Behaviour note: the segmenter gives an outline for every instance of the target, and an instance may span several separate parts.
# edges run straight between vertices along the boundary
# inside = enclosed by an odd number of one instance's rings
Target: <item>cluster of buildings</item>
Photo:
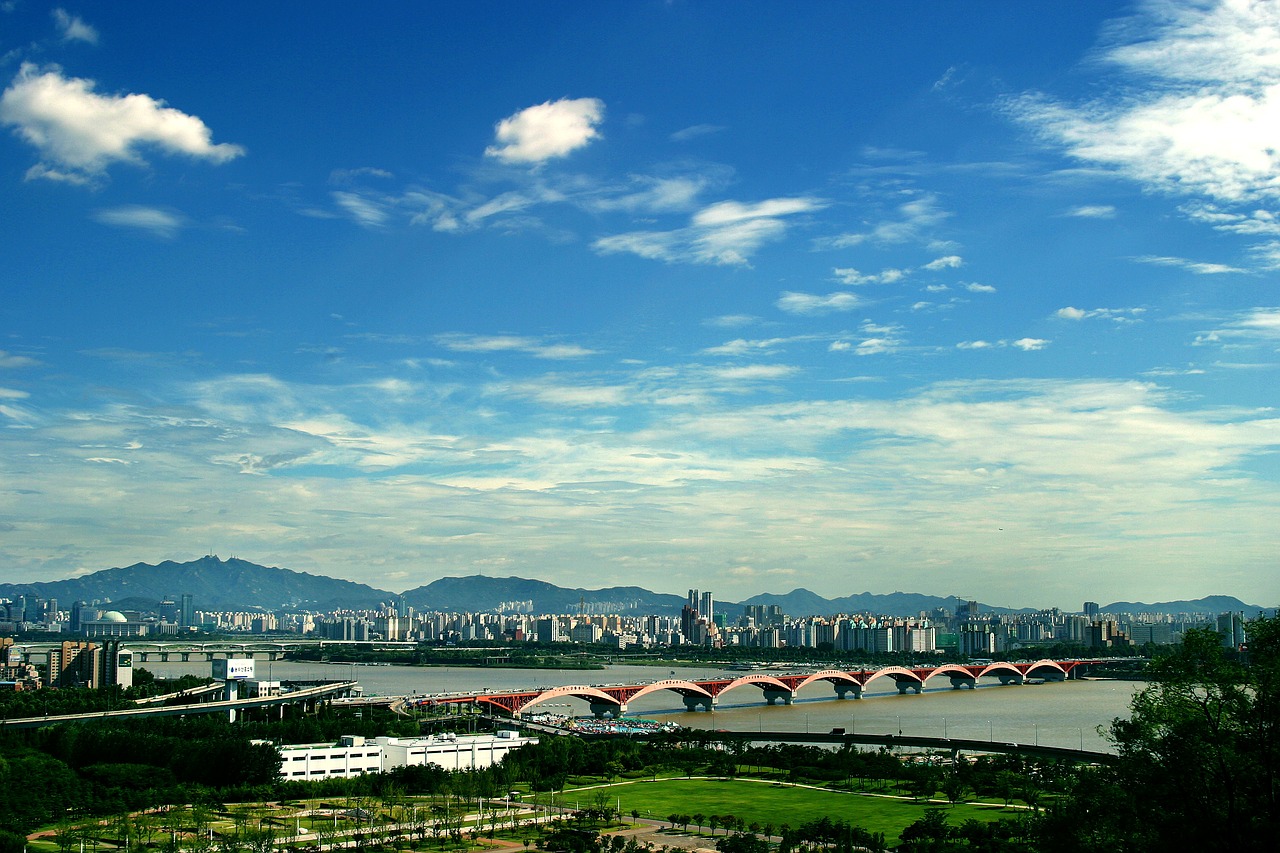
[[[1119,615],[1102,613],[1095,602],[1086,602],[1081,613],[1065,613],[1056,609],[1002,614],[982,611],[976,602],[963,602],[955,612],[942,608],[908,617],[867,614],[791,617],[775,605],[747,605],[730,615],[717,608],[712,592],[690,589],[679,615],[625,615],[591,612],[585,606],[570,614],[536,614],[523,607],[504,607],[498,612],[417,612],[401,598],[374,611],[341,611],[328,613],[196,610],[190,594],[163,600],[153,612],[111,610],[98,603],[75,602],[68,611],[59,610],[57,601],[23,596],[0,604],[0,634],[21,630],[71,634],[91,640],[209,632],[300,635],[323,639],[358,641],[384,640],[435,643],[509,642],[574,643],[626,650],[686,645],[769,649],[803,647],[842,652],[946,652],[981,657],[1034,646],[1064,643],[1094,648],[1176,643],[1187,628],[1210,626],[1224,633],[1226,645],[1242,645],[1244,614],[1200,615]]]
[[[515,731],[499,731],[493,734],[467,735],[443,734],[413,738],[378,737],[371,739],[353,735],[344,736],[336,743],[286,745],[279,748],[281,756],[280,777],[285,780],[310,781],[332,778],[346,778],[366,773],[387,771],[398,767],[434,764],[449,770],[481,769],[497,763],[512,750],[538,741]]]
[[[64,641],[43,651],[44,661],[32,661],[29,655],[16,655],[12,637],[0,637],[0,689],[15,690],[46,688],[88,687],[93,688],[117,685],[126,688],[132,686],[133,654],[117,639],[110,639],[100,643],[84,640]]]

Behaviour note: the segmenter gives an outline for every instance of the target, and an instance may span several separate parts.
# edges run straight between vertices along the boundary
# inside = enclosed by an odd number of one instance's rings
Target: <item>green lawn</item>
[[[611,805],[620,799],[623,813],[639,810],[643,816],[664,820],[672,813],[731,814],[752,823],[796,826],[822,817],[843,820],[872,832],[883,832],[890,843],[896,842],[902,829],[923,817],[928,805],[910,800],[854,794],[744,780],[667,779],[619,784],[575,793],[571,788],[563,792],[562,802],[572,803],[577,799],[585,805],[596,791],[607,790]],[[998,806],[946,805],[948,823],[956,826],[970,819],[989,821],[1018,815],[1018,810]]]

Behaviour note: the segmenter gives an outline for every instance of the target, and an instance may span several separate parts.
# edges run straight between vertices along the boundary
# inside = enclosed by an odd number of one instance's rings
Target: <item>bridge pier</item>
[[[862,685],[858,684],[852,684],[834,683],[834,688],[838,699],[842,700],[848,698],[847,694],[852,692],[855,699],[862,699],[863,691]]]
[[[971,689],[976,689],[976,678],[971,676],[957,676],[953,675],[949,677],[953,689],[959,690],[965,687]]]
[[[603,719],[606,715],[610,715],[615,719],[621,716],[626,710],[625,704],[616,704],[593,701],[589,703],[590,710],[593,716],[598,719]]]
[[[1068,676],[1066,673],[1059,672],[1055,670],[1051,670],[1039,676],[1046,682],[1065,682]]]
[[[896,686],[900,695],[906,695],[909,691],[918,695],[921,693],[922,686],[919,682],[899,681]]]
[[[794,693],[789,690],[782,690],[767,688],[762,691],[768,705],[773,706],[780,698],[785,705],[792,705],[794,701]]]
[[[713,712],[715,702],[714,697],[706,697],[698,695],[686,695],[683,698],[687,711],[697,711],[699,707],[708,712]]]
[[[138,657],[139,662],[144,663],[148,661],[148,652],[142,651],[136,653]]]
[[[170,652],[160,652],[160,658],[161,662],[165,662],[165,663],[169,662],[170,656]]]
[[[997,676],[1002,686],[1013,684],[1017,685],[1021,685],[1025,683],[1025,678],[1022,674],[1015,675],[1002,673]]]

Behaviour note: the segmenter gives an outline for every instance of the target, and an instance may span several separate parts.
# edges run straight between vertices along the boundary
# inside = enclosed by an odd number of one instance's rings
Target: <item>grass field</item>
[[[863,795],[745,780],[667,779],[594,787],[577,793],[571,789],[563,791],[562,802],[573,803],[576,795],[584,805],[599,791],[607,791],[611,805],[620,801],[624,816],[637,809],[643,816],[663,820],[673,813],[731,814],[751,823],[797,826],[824,817],[847,822],[873,832],[882,832],[890,843],[896,842],[902,829],[924,816],[926,808],[946,808],[948,823],[959,825],[970,819],[989,821],[1016,816],[1020,811],[996,806],[927,804],[905,799]]]

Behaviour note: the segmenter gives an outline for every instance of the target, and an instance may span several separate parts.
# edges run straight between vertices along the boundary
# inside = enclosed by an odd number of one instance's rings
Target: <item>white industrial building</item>
[[[280,777],[287,780],[312,780],[330,778],[346,778],[370,772],[379,772],[403,766],[438,765],[448,770],[485,768],[500,761],[510,751],[524,745],[538,742],[536,738],[526,737],[515,731],[500,731],[494,734],[474,735],[443,734],[417,738],[379,737],[371,740],[355,735],[343,736],[337,744],[303,744],[282,746]]]

